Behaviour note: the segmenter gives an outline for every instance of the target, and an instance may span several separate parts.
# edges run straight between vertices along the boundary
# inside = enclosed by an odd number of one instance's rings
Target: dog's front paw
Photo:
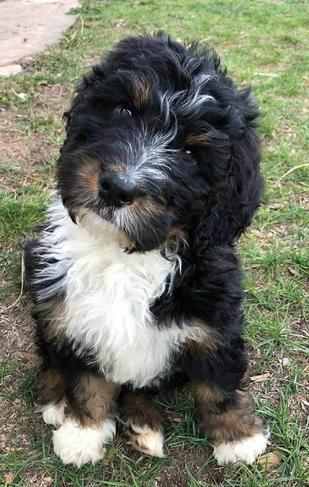
[[[130,431],[128,433],[132,441],[132,446],[137,450],[144,454],[161,458],[164,457],[164,453],[163,448],[164,441],[163,434],[161,430],[156,431],[152,429],[146,425],[142,427],[137,425],[131,424],[130,427]]]
[[[217,461],[219,465],[224,465],[241,461],[247,464],[252,464],[256,459],[260,455],[264,452],[267,446],[267,440],[269,436],[269,432],[267,431],[265,432],[261,432],[249,437],[243,439],[238,441],[225,442],[214,446],[214,456]]]
[[[39,406],[39,409],[42,413],[43,419],[46,424],[49,424],[55,427],[59,427],[60,426],[64,423],[65,419],[65,404],[66,406],[65,400],[62,400],[57,403],[53,404],[54,403],[50,403],[42,406]]]
[[[73,464],[78,467],[88,463],[95,463],[104,457],[105,451],[104,445],[112,439],[115,433],[115,422],[112,420],[106,420],[97,426],[90,426],[84,427],[78,424],[76,419],[68,418],[60,428],[53,432],[53,442],[55,454],[60,457],[64,464]]]

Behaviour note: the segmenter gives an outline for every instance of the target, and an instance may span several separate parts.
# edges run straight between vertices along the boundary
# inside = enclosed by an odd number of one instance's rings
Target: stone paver
[[[6,0],[0,2],[0,75],[5,76],[19,72],[21,68],[19,64],[23,58],[36,54],[47,47],[56,43],[59,39],[64,31],[70,27],[75,21],[75,17],[67,14],[71,8],[78,6],[78,0]]]
[[[22,71],[22,66],[19,64],[17,64],[13,63],[15,64],[11,64],[4,66],[0,66],[0,76],[9,76],[17,74]]]

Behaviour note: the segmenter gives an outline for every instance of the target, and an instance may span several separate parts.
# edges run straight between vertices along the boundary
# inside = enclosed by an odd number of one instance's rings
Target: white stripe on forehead
[[[132,141],[123,141],[122,149],[127,153],[122,155],[123,160],[113,161],[120,164],[118,165],[123,168],[123,177],[127,177],[136,182],[148,177],[152,180],[157,180],[161,181],[167,178],[170,165],[171,155],[177,151],[168,147],[168,145],[174,138],[177,130],[165,132],[149,133],[145,128],[137,135],[132,135]]]
[[[141,143],[143,147],[143,151],[138,163],[134,170],[134,174],[139,176],[151,176],[157,179],[164,179],[168,178],[169,162],[171,155],[177,151],[169,148],[168,144],[174,139],[177,132],[177,119],[175,116],[175,127],[173,131],[157,133],[153,135],[147,136],[145,131],[144,137]],[[212,75],[200,74],[193,79],[189,90],[184,90],[173,93],[169,92],[160,95],[161,112],[165,115],[164,123],[168,122],[172,111],[177,115],[185,117],[193,113],[202,107],[206,102],[216,102],[215,98],[207,94],[201,94],[201,91],[213,77]]]
[[[199,74],[192,79],[191,85],[188,90],[181,90],[174,93],[170,93],[167,98],[170,105],[170,109],[173,109],[177,115],[183,116],[187,116],[194,113],[194,111],[198,109],[205,103],[210,101],[215,102],[215,98],[208,94],[202,94],[201,91],[214,76],[205,74]]]
[[[124,173],[124,177],[128,177],[137,182],[146,178],[156,181],[162,181],[167,179],[171,164],[172,156],[178,151],[169,147],[177,133],[177,116],[186,117],[202,107],[205,103],[217,101],[210,95],[201,93],[201,91],[214,76],[205,74],[201,74],[194,77],[188,90],[181,90],[174,92],[159,93],[161,113],[165,115],[162,125],[162,132],[157,132],[149,133],[145,126],[138,135],[132,133],[132,140],[120,142],[127,154],[122,154],[123,159],[118,161],[120,167],[123,166]],[[168,125],[168,122],[174,122],[174,129],[165,131],[164,125]],[[173,116],[173,120],[169,120]]]
[[[140,142],[143,147],[141,156],[135,169],[135,174],[144,176],[148,175],[152,176],[156,179],[166,179],[168,176],[169,164],[172,154],[176,152],[176,150],[169,148],[168,145],[174,138],[176,134],[176,130],[173,131],[163,132],[148,135]]]

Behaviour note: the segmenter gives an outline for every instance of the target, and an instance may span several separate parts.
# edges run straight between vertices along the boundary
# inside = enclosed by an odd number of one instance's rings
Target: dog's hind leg
[[[106,381],[104,377],[91,372],[86,369],[79,370],[73,369],[64,371],[66,398],[67,403],[66,408],[67,412],[64,423],[58,429],[53,432],[53,437],[54,451],[62,460],[66,464],[73,464],[79,467],[88,462],[94,463],[103,458],[105,451],[104,446],[113,438],[116,428],[114,419],[115,415],[115,402],[118,391],[118,387]]]
[[[118,400],[118,415],[126,434],[130,437],[133,447],[142,453],[153,456],[160,457],[164,457],[163,446],[164,441],[163,432],[163,423],[161,415],[150,400],[143,392],[128,389],[124,389],[121,393]]]

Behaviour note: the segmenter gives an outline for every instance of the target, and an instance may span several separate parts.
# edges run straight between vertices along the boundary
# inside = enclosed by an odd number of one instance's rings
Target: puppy
[[[196,45],[185,47],[160,33],[152,37],[130,37],[121,41],[81,83],[66,118],[66,137],[57,166],[57,193],[47,211],[47,220],[38,239],[29,243],[26,249],[26,275],[34,305],[33,314],[37,327],[37,342],[42,361],[38,384],[38,404],[45,422],[54,426],[53,438],[54,450],[64,463],[79,465],[100,460],[116,429],[116,418],[130,436],[134,447],[145,454],[163,457],[163,418],[151,401],[151,396],[180,382],[191,384],[202,431],[213,443],[215,457],[220,465],[241,460],[249,465],[265,450],[268,436],[261,419],[257,417],[247,387],[247,360],[243,340],[242,275],[234,244],[249,224],[260,201],[262,180],[259,169],[260,150],[255,128],[258,111],[247,88],[239,90],[221,67],[217,56],[209,49],[201,49]]]

